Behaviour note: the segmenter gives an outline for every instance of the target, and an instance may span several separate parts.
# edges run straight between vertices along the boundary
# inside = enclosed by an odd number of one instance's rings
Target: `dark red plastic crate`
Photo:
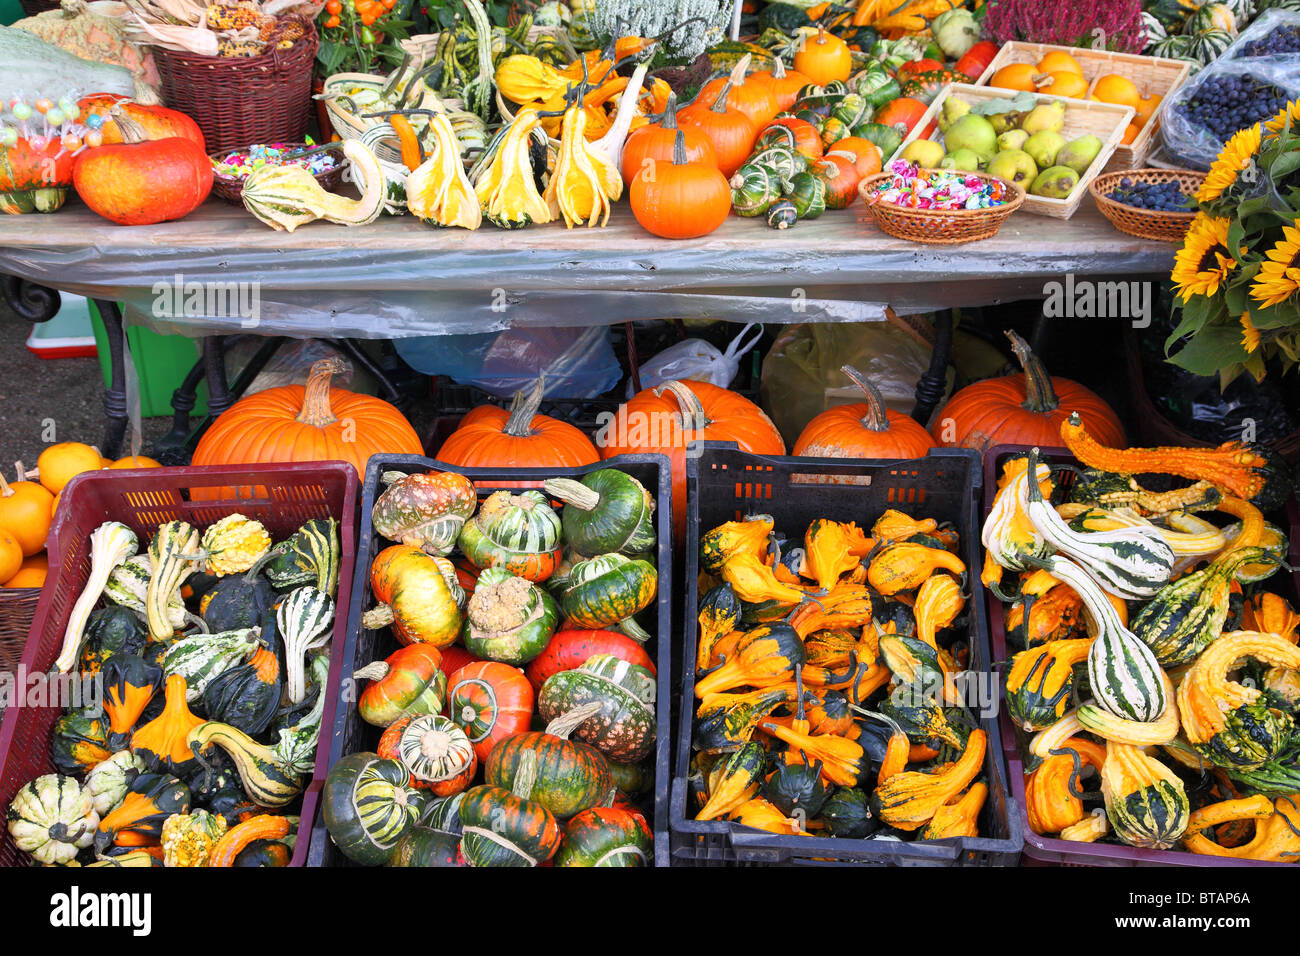
[[[48,541],[49,569],[21,664],[28,673],[47,672],[57,657],[71,610],[88,578],[90,567],[89,534],[104,521],[117,520],[134,530],[144,545],[160,523],[181,519],[201,529],[235,511],[262,522],[276,541],[289,536],[309,519],[335,516],[340,522],[341,563],[326,701],[322,718],[322,736],[311,781],[304,791],[299,834],[290,866],[304,866],[307,857],[308,839],[329,761],[328,728],[332,726],[338,687],[342,676],[345,634],[355,553],[358,477],[353,465],[341,462],[118,470],[85,473],[73,479],[65,489]],[[13,706],[7,712],[0,730],[0,807],[7,807],[19,789],[32,778],[56,771],[49,756],[49,734],[62,708]],[[5,831],[0,833],[0,866],[20,866],[29,862]]]
[[[999,716],[1002,743],[1012,790],[1018,809],[1017,821],[1023,833],[1025,858],[1028,865],[1055,865],[1101,867],[1173,866],[1188,867],[1227,867],[1294,866],[1289,863],[1242,860],[1198,854],[1180,850],[1153,850],[1108,843],[1081,843],[1039,835],[1029,827],[1025,805],[1024,767],[1018,749],[1015,729],[1003,706]],[[984,515],[991,509],[1003,463],[1011,457],[1026,454],[1031,446],[999,445],[988,450],[984,457]],[[1004,622],[1004,610],[1000,601],[991,598],[986,588],[978,587],[982,600],[987,602],[994,663],[999,667],[1009,659]],[[1289,564],[1300,569],[1300,510],[1294,498],[1289,501],[1285,514],[1291,544]],[[1077,459],[1065,448],[1040,448],[1040,456],[1045,463],[1077,465]],[[1300,603],[1300,570],[1285,577],[1284,595],[1294,604]],[[998,684],[1004,701],[1004,677]]]

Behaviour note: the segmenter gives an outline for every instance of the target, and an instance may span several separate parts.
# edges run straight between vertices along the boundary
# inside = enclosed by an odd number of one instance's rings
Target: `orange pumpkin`
[[[826,156],[842,155],[851,160],[861,179],[881,171],[881,152],[879,147],[865,138],[850,136],[839,140],[831,146]]]
[[[79,103],[83,123],[89,115],[98,115],[102,121],[101,130],[104,144],[115,144],[124,142],[123,132],[116,121],[116,114],[124,114],[141,126],[150,140],[177,137],[190,139],[206,153],[205,138],[197,123],[185,113],[158,105],[149,106],[137,103],[126,97],[114,94],[101,93],[85,97]]]
[[[57,495],[73,477],[84,472],[98,470],[102,467],[102,460],[98,451],[91,446],[77,442],[63,442],[47,446],[39,456],[37,463],[40,483],[50,492]]]
[[[43,587],[48,571],[48,556],[43,552],[25,559],[17,573],[1,585],[5,588],[38,588]]]
[[[23,561],[23,551],[18,539],[7,529],[0,527],[0,582],[6,582],[15,576],[21,568]]]
[[[692,381],[670,381],[656,388],[643,389],[620,407],[613,421],[596,436],[602,459],[630,453],[661,453],[670,458],[672,474],[672,499],[675,533],[680,536],[685,530],[686,506],[686,448],[696,441],[733,441],[743,450],[758,454],[781,455],[785,452],[784,442],[774,425],[758,406],[738,394],[708,383]]]
[[[881,459],[904,459],[924,456],[935,444],[927,431],[911,417],[886,407],[879,390],[856,370],[846,365],[840,370],[865,394],[865,403],[845,404],[828,409],[813,418],[803,430],[795,444],[793,454],[811,457]]]
[[[145,225],[183,218],[204,202],[210,193],[213,180],[213,166],[203,147],[190,138],[178,136],[149,140],[143,126],[123,114],[115,118],[123,138],[122,142],[88,149],[78,160],[73,171],[73,184],[79,196],[95,213],[121,225]]]
[[[682,128],[696,128],[708,138],[714,150],[718,170],[728,179],[746,161],[753,149],[758,128],[746,113],[728,104],[731,85],[729,79],[714,97],[701,95],[689,106],[680,111],[678,118]],[[675,158],[674,165],[681,165]]]
[[[1050,376],[1023,338],[1013,331],[1007,331],[1013,349],[1023,368],[1023,373],[975,382],[958,391],[937,415],[931,429],[932,436],[943,446],[972,448],[982,452],[998,444],[1060,446],[1060,425],[1075,411],[1085,417],[1098,440],[1111,447],[1127,447],[1124,429],[1114,410],[1098,395],[1083,385],[1068,379]]]
[[[798,98],[798,91],[805,86],[813,84],[811,79],[796,70],[786,70],[782,57],[776,56],[770,70],[759,71],[750,77],[750,81],[765,84],[776,98],[779,111],[789,111]]]
[[[728,180],[719,167],[687,160],[684,146],[685,130],[680,128],[676,134],[672,162],[645,168],[635,176],[629,189],[629,204],[638,223],[653,235],[669,239],[687,239],[708,235],[720,227],[730,215],[732,199]],[[729,111],[747,125],[749,121],[735,111]]]
[[[809,78],[815,84],[823,86],[833,81],[847,81],[852,69],[851,51],[843,40],[819,26],[816,37],[805,37],[802,48],[796,53],[793,63],[795,69]]]
[[[481,661],[464,665],[448,677],[447,712],[451,719],[465,730],[480,762],[485,764],[492,749],[500,740],[529,730],[534,710],[534,688],[521,669],[499,662]]]
[[[435,457],[445,463],[469,467],[534,468],[553,467],[572,467],[594,463],[600,459],[596,448],[584,433],[569,423],[538,413],[544,392],[545,378],[540,376],[528,393],[517,392],[509,410],[490,405],[480,406],[466,414],[457,429],[440,448]]]
[[[732,70],[729,78],[717,78],[706,83],[699,94],[702,102],[712,102],[725,86],[729,88],[725,106],[738,110],[747,116],[756,130],[772,120],[782,108],[776,95],[767,84],[746,74],[751,55],[745,54]]]
[[[47,534],[51,523],[53,495],[44,487],[36,482],[20,481],[10,484],[0,475],[0,527],[6,528],[18,539],[24,556],[34,555],[43,550]]]
[[[351,463],[363,476],[368,458],[375,453],[422,454],[421,441],[408,421],[395,407],[379,398],[331,388],[331,376],[345,368],[337,358],[316,361],[305,386],[293,385],[270,388],[244,398],[221,414],[200,440],[192,459],[195,466],[252,463],[343,460]]]
[[[886,104],[874,117],[874,122],[894,127],[906,137],[920,121],[928,110],[928,106],[920,100],[912,97],[900,96]],[[927,139],[935,129],[935,121],[930,121],[919,134],[918,138]]]
[[[807,121],[796,117],[782,117],[772,121],[760,131],[760,138],[768,130],[774,127],[786,127],[794,133],[794,149],[810,161],[814,161],[823,157],[824,145],[819,132],[816,127]]]
[[[621,169],[625,184],[630,185],[637,173],[648,164],[671,164],[677,129],[676,94],[670,94],[662,119],[657,123],[642,126],[631,133],[625,143],[621,161]],[[688,162],[696,162],[716,167],[717,159],[711,141],[697,127],[683,128],[685,156]]]
[[[144,456],[128,456],[110,463],[104,467],[115,469],[157,468],[162,466],[159,462],[151,458]]]

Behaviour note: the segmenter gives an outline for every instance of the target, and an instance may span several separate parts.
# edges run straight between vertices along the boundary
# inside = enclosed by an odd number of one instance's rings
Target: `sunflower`
[[[1300,228],[1293,226],[1284,226],[1282,239],[1265,253],[1266,259],[1261,266],[1250,288],[1250,296],[1266,307],[1276,306],[1300,290]]]
[[[1183,245],[1176,254],[1171,277],[1181,299],[1185,302],[1193,295],[1211,296],[1217,293],[1220,286],[1237,265],[1237,260],[1232,257],[1226,245],[1229,220],[1211,217],[1199,211],[1189,228]]]
[[[1240,320],[1242,328],[1242,346],[1249,353],[1253,353],[1258,349],[1260,342],[1260,334],[1253,324],[1248,311],[1241,315]]]
[[[1265,126],[1270,132],[1280,133],[1286,123],[1288,111],[1293,129],[1300,128],[1300,99],[1291,102],[1282,108],[1276,116],[1265,122]]]
[[[1235,133],[1225,144],[1195,196],[1198,203],[1206,203],[1216,199],[1236,183],[1241,172],[1249,168],[1260,146],[1262,135],[1259,125],[1253,125]]]

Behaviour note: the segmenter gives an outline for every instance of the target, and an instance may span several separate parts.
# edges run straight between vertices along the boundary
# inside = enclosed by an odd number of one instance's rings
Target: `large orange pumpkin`
[[[743,450],[758,454],[785,454],[784,442],[774,424],[759,407],[741,395],[708,383],[692,381],[670,381],[656,388],[643,389],[620,407],[614,420],[596,435],[602,459],[628,453],[662,453],[670,458],[672,474],[672,500],[675,533],[679,536],[685,531],[686,507],[686,448],[697,441],[733,441]]]
[[[925,428],[909,416],[886,407],[879,390],[856,370],[846,364],[841,370],[864,394],[866,402],[835,406],[814,417],[803,430],[795,443],[793,455],[816,457],[879,459],[900,459],[924,456],[935,443]]]
[[[205,138],[197,123],[185,113],[158,105],[143,105],[121,95],[101,93],[85,97],[78,104],[82,114],[82,123],[91,115],[100,117],[103,144],[123,143],[123,134],[116,121],[117,115],[124,114],[139,124],[150,139],[177,137],[191,139],[206,153]]]
[[[378,398],[331,387],[331,376],[345,368],[337,358],[316,361],[305,386],[293,385],[271,388],[246,397],[221,414],[200,440],[192,459],[194,466],[227,464],[343,460],[351,463],[363,476],[368,458],[375,453],[422,454],[421,441],[409,422],[393,405]]]
[[[1073,380],[1050,376],[1023,338],[1013,331],[1007,331],[1013,350],[1022,365],[1023,373],[988,379],[968,385],[956,393],[936,416],[931,428],[932,437],[942,446],[973,448],[982,453],[992,446],[1006,444],[1057,446],[1061,445],[1060,426],[1072,412],[1078,412],[1088,420],[1098,440],[1111,447],[1128,447],[1124,429],[1114,410],[1097,394]]]
[[[44,487],[36,482],[20,481],[10,484],[0,475],[0,527],[9,530],[18,540],[24,556],[32,556],[42,551],[52,519],[53,495]]]
[[[466,467],[534,468],[582,466],[600,460],[595,447],[583,432],[569,423],[538,413],[544,391],[544,377],[538,379],[528,393],[517,392],[509,410],[490,405],[480,406],[470,411],[434,457],[443,462]]]

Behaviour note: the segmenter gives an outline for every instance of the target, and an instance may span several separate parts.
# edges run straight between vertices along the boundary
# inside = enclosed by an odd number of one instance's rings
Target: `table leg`
[[[180,386],[173,393],[171,403],[173,410],[173,424],[171,430],[156,441],[153,447],[153,457],[165,464],[183,465],[188,463],[188,453],[185,446],[189,437],[191,412],[195,406],[197,389],[204,376],[205,362],[201,358],[193,365]]]
[[[18,276],[5,275],[0,277],[0,292],[17,316],[24,321],[34,323],[41,323],[49,320],[58,312],[61,305],[61,296],[57,290],[37,284]]]
[[[374,362],[358,343],[350,339],[334,339],[329,341],[335,348],[344,353],[375,379],[378,384],[384,399],[394,405],[400,407],[402,403],[402,397],[396,387],[378,364]]]
[[[215,418],[231,406],[234,402],[228,384],[225,365],[225,336],[204,336],[202,348],[205,376],[208,386],[208,409],[210,417]]]
[[[928,426],[930,419],[944,395],[947,385],[947,369],[951,356],[954,319],[951,312],[945,311],[937,314],[934,321],[936,338],[929,367],[916,384],[916,403],[912,417],[924,426]]]
[[[104,457],[114,459],[119,456],[128,421],[124,353],[126,347],[125,332],[121,311],[116,301],[95,299],[94,302],[102,320],[109,349],[111,374],[109,387],[105,391],[103,402],[107,420],[101,452]]]

